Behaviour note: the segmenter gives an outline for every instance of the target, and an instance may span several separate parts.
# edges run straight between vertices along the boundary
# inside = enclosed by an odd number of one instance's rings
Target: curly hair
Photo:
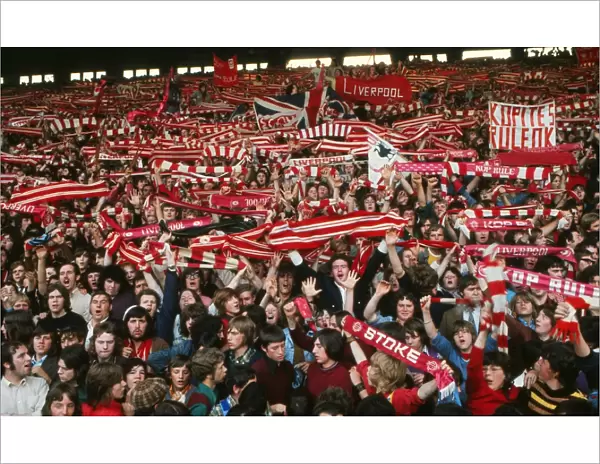
[[[438,283],[438,277],[436,271],[426,264],[417,264],[409,269],[407,272],[413,283],[413,287],[420,296],[430,295],[436,287]]]

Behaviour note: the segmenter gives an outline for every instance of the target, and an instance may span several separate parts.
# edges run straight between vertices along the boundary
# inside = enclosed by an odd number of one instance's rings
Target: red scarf
[[[432,374],[435,378],[440,393],[441,399],[453,393],[455,387],[455,383],[451,375],[446,371],[442,369],[440,361],[425,354],[415,350],[397,340],[350,316],[346,316],[343,322],[343,329],[348,332],[356,338],[397,359],[420,371]]]
[[[132,349],[132,354],[131,352],[130,358],[138,358],[144,360],[142,361],[147,361],[152,349],[153,340],[150,338],[142,341],[138,349],[136,349],[134,341],[129,338],[124,341],[124,346]]]

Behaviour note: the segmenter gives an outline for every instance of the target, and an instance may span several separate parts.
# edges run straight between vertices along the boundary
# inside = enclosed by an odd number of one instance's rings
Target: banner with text
[[[352,102],[366,102],[377,105],[383,105],[391,101],[399,101],[410,102],[412,99],[412,89],[409,81],[403,77],[390,75],[386,75],[370,80],[364,80],[347,77],[337,77],[335,90],[345,101]]]
[[[520,105],[490,102],[489,106],[490,132],[490,149],[505,150],[540,148],[552,147],[556,146],[556,110],[555,103],[551,102],[543,105]]]
[[[213,53],[214,71],[214,85],[218,87],[230,87],[238,85],[237,55],[235,55],[226,61],[222,60]]]
[[[600,47],[576,47],[575,49],[579,65],[582,66],[590,66],[597,67],[600,60],[599,55]]]

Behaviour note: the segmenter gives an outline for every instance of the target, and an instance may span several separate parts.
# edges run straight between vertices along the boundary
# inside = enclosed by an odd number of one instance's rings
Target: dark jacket
[[[301,282],[309,277],[316,277],[318,285],[322,292],[319,296],[319,307],[333,314],[343,311],[344,308],[341,290],[330,275],[320,272],[316,272],[303,260],[301,264],[296,267],[297,273],[297,277]],[[367,264],[364,274],[357,283],[354,292],[354,301],[353,310],[356,318],[362,320],[365,306],[370,298],[369,289],[372,281],[385,258],[386,254],[375,249]]]

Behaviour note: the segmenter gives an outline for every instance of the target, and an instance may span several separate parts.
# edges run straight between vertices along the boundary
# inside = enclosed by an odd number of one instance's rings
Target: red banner
[[[412,99],[412,89],[409,81],[404,77],[389,75],[385,75],[372,80],[361,80],[348,77],[337,77],[335,90],[345,101],[352,102],[366,102],[377,105],[382,105],[392,101],[399,101],[410,102]]]
[[[600,60],[599,55],[600,47],[577,47],[575,49],[577,56],[578,62],[580,66],[597,66]]]
[[[222,60],[213,53],[214,71],[214,85],[218,87],[230,87],[238,85],[237,55],[235,55],[226,61]]]

